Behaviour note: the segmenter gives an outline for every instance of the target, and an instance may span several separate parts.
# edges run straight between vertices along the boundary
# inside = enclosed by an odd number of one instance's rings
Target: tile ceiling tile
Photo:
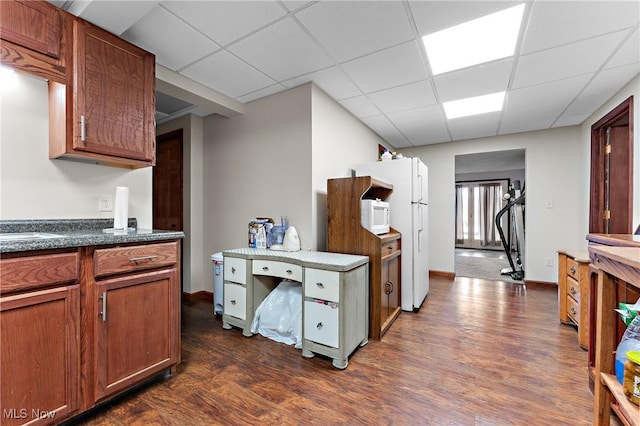
[[[640,68],[640,29],[636,29],[607,63],[604,68],[611,68],[631,64],[637,64]]]
[[[186,76],[200,83],[210,87],[227,96],[234,98],[273,85],[274,81],[229,53],[225,51],[221,51],[187,68],[181,73]]]
[[[640,64],[633,64],[614,68],[606,69],[597,74],[594,78],[580,95],[581,96],[586,96],[604,93],[614,93],[618,91],[640,72]]]
[[[529,53],[561,45],[623,29],[636,26],[640,19],[640,2],[636,1],[535,1],[533,5],[532,13],[521,53]]]
[[[283,85],[290,88],[312,81],[321,88],[335,100],[340,100],[357,96],[361,94],[360,90],[347,78],[337,66],[329,68],[311,73],[282,82]]]
[[[123,34],[123,38],[155,54],[157,63],[175,71],[219,49],[219,45],[208,39],[163,8],[158,6]]]
[[[497,133],[500,116],[500,112],[491,113],[455,119],[447,121],[453,140],[462,140],[479,137],[495,136]]]
[[[163,6],[221,45],[226,45],[284,16],[288,12],[275,2],[261,1],[164,1]]]
[[[281,81],[322,69],[334,65],[331,60],[302,30],[292,19],[287,18],[248,37],[229,47],[228,50],[265,73],[277,81]]]
[[[565,102],[565,106],[584,89],[586,85],[595,74],[592,73],[566,79],[549,82],[510,91],[507,95],[506,108],[511,109],[526,109],[530,106],[551,103]]]
[[[513,65],[513,59],[506,59],[476,66],[443,74],[433,77],[433,78],[440,102],[444,102],[489,94],[504,91],[507,89]]]
[[[611,46],[617,45],[628,32],[622,31],[539,52],[521,56],[518,63],[513,85],[513,88],[518,88],[593,72],[600,68],[611,53]]]
[[[536,121],[549,121],[549,125],[558,117],[569,104],[572,100],[566,100],[550,103],[543,103],[533,104],[523,108],[508,108],[503,111],[502,121],[505,123]]]
[[[541,130],[550,128],[552,121],[551,119],[536,119],[534,116],[531,120],[519,121],[511,121],[503,122],[500,127],[498,134],[501,135],[525,132]]]
[[[386,115],[389,119],[403,134],[414,146],[444,142],[447,142],[451,140],[444,121],[442,113],[438,105],[433,105],[394,113]]]
[[[379,115],[377,116],[367,117],[362,119],[363,122],[390,145],[395,148],[408,147],[413,145],[398,131],[384,115]]]
[[[490,14],[496,12],[512,7],[521,3],[517,1],[408,1],[420,36],[422,36]]]
[[[614,95],[614,91],[609,93],[601,93],[585,96],[581,96],[575,99],[573,103],[566,109],[565,113],[567,116],[587,114],[590,114],[594,112]]]
[[[351,78],[365,93],[369,93],[426,79],[427,75],[425,69],[418,52],[416,42],[412,41],[341,64],[343,69]]]
[[[330,1],[317,3],[297,13],[296,17],[329,52],[337,62],[341,62],[371,53],[415,38],[402,2],[376,1],[372,2],[350,1],[341,2],[337,1]]]
[[[87,2],[86,6],[81,12],[79,16],[84,19],[97,25],[104,29],[117,35],[121,34],[152,10],[160,1],[144,1],[138,2],[113,0],[108,2],[100,1],[95,1]]]
[[[429,80],[423,80],[418,82],[383,90],[369,94],[368,97],[383,113],[390,113],[435,104],[436,100]]]
[[[282,85],[277,83],[272,85],[265,88],[254,91],[242,96],[235,98],[239,101],[244,103],[249,102],[271,95],[282,91],[287,89]]]
[[[358,96],[356,97],[342,100],[338,102],[344,107],[344,108],[348,110],[354,115],[359,118],[367,117],[370,116],[379,115],[380,111],[366,98],[363,96]]]
[[[562,114],[551,127],[555,128],[569,126],[581,125],[591,114],[587,114],[573,115]]]

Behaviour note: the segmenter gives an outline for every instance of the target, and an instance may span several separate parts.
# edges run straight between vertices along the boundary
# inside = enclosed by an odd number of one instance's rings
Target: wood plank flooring
[[[298,349],[256,335],[250,338],[243,337],[239,329],[222,330],[220,317],[213,317],[211,305],[206,303],[183,305],[182,344],[182,363],[173,377],[157,381],[111,403],[74,423],[85,425],[481,425],[592,425],[593,397],[589,390],[586,370],[587,353],[579,348],[575,329],[559,324],[556,289],[466,278],[448,279],[432,277],[430,294],[418,314],[403,312],[380,342],[372,341],[353,355],[346,371],[336,370],[326,358],[304,359]]]

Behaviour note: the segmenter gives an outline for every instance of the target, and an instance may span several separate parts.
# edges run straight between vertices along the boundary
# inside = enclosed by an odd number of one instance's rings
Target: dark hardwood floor
[[[256,335],[250,338],[243,337],[239,329],[222,330],[220,317],[213,317],[211,304],[201,303],[182,306],[182,361],[173,377],[157,381],[113,402],[75,423],[86,425],[297,425],[301,424],[340,425],[592,425],[593,397],[589,390],[586,370],[587,353],[579,348],[575,329],[559,324],[556,289],[466,278],[448,279],[432,278],[430,294],[418,314],[403,312],[380,342],[372,341],[353,355],[346,371],[336,370],[325,358],[304,359],[298,349]]]

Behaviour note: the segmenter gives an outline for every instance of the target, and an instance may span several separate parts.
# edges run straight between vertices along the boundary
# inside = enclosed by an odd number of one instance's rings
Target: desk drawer
[[[302,266],[284,262],[261,260],[254,260],[252,270],[253,275],[264,275],[278,277],[292,280],[302,282]]]
[[[304,296],[339,303],[340,299],[339,298],[340,276],[339,272],[333,271],[320,270],[311,268],[305,268],[304,289]]]
[[[579,304],[570,296],[568,295],[566,296],[567,300],[567,314],[575,324],[580,324],[580,311]]]
[[[328,346],[335,348],[339,348],[339,307],[331,305],[327,305],[313,301],[304,301],[304,339],[309,340]]]
[[[224,272],[223,279],[226,281],[230,281],[243,284],[246,284],[246,260],[238,258],[228,257],[224,256]]]
[[[573,278],[568,276],[567,279],[567,295],[574,299],[579,305],[580,302],[580,286],[578,282],[574,279]]]
[[[79,279],[79,256],[77,252],[69,253],[28,256],[19,258],[3,259],[0,262],[0,291],[4,293],[9,291],[22,290],[75,281]]]
[[[246,289],[243,285],[231,283],[224,283],[224,313],[231,316],[244,320],[246,320]]]
[[[397,239],[395,240],[389,241],[382,244],[381,249],[381,254],[383,257],[394,253],[400,250],[400,241],[401,240]]]
[[[579,280],[579,264],[573,258],[569,257],[567,257],[566,263],[567,275],[571,277],[575,280]]]
[[[129,272],[173,265],[177,263],[178,255],[178,246],[176,242],[163,243],[101,249],[95,250],[94,255],[94,268],[95,276],[99,277],[112,274]]]

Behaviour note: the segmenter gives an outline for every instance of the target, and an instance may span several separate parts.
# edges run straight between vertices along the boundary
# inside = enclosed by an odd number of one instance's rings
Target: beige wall
[[[211,264],[202,256],[203,244],[203,164],[203,119],[193,115],[186,115],[170,122],[157,126],[156,135],[161,135],[179,129],[183,129],[183,201],[184,229],[185,237],[183,243],[183,291],[189,294],[211,288]]]
[[[113,212],[98,212],[98,198],[100,194],[115,194],[115,186],[126,186],[130,188],[129,216],[137,218],[139,228],[152,228],[152,168],[134,170],[66,160],[50,160],[48,156],[48,98],[46,81],[19,73],[17,85],[12,91],[0,94],[0,219],[6,220],[21,219],[100,218],[113,218]]]

